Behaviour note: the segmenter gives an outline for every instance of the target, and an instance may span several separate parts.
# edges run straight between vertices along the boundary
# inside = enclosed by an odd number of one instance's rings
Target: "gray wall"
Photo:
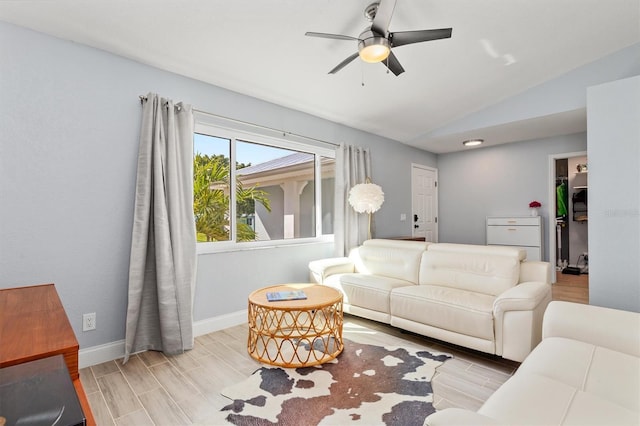
[[[586,150],[586,132],[567,135],[438,155],[439,183],[439,241],[448,242],[485,243],[485,218],[489,215],[527,215],[528,203],[534,199],[542,202],[543,206],[539,211],[545,220],[544,240],[544,258],[548,259],[548,236],[550,212],[552,220],[555,214],[553,206],[548,206],[548,179],[549,155],[582,151]],[[433,131],[424,136],[438,136],[459,134],[472,131],[474,135],[482,134],[483,129],[513,121],[530,119],[586,109],[587,87],[635,75],[640,72],[640,42],[553,79]]]
[[[368,139],[361,137],[356,138],[355,130],[351,129],[345,135],[344,140],[359,140],[358,145],[371,147],[372,157],[372,181],[382,187],[385,200],[380,210],[375,213],[373,223],[373,235],[378,238],[398,236],[410,236],[412,232],[412,221],[400,221],[400,214],[405,213],[409,218],[411,214],[411,164],[414,163],[437,168],[437,158],[435,154],[409,147],[402,144],[392,143],[388,140],[373,136]]]
[[[581,133],[551,138],[521,142],[440,155],[438,157],[439,181],[439,242],[486,244],[486,217],[503,215],[512,216],[527,216],[529,212],[528,206],[531,201],[538,200],[543,204],[538,213],[543,217],[544,229],[544,242],[543,257],[548,260],[547,237],[549,210],[555,226],[555,206],[547,206],[548,194],[549,155],[554,154],[581,151],[586,149],[586,133]]]
[[[152,91],[175,100],[190,103],[200,110],[337,143],[344,142],[372,148],[373,178],[385,191],[385,203],[375,215],[376,236],[411,235],[411,221],[400,222],[400,213],[411,215],[411,162],[439,169],[440,241],[484,243],[484,217],[492,214],[526,214],[528,202],[535,198],[543,202],[542,215],[548,218],[547,193],[548,154],[585,150],[585,133],[437,156],[383,138],[147,66],[100,51],[0,22],[0,96],[0,270],[0,288],[55,282],[82,349],[123,339],[127,298],[127,282],[140,116],[139,95]],[[333,254],[331,243],[199,255],[194,320],[202,320],[246,309],[246,295],[255,288],[274,283],[307,280],[306,262]],[[638,246],[628,241],[603,257],[609,267],[596,265],[595,243],[590,242],[592,280],[597,283],[592,294],[604,304],[613,304],[613,298],[638,306],[638,260]],[[603,124],[603,139],[619,141],[624,159],[632,163],[621,168],[618,161],[599,168],[593,155],[606,159],[610,154],[605,144],[589,146],[590,184],[593,191],[597,176],[611,172],[612,179],[632,169],[630,189],[638,189],[638,140],[627,136],[637,133],[637,127],[622,135]],[[607,230],[617,221],[630,221],[637,237],[638,202],[616,206],[613,212],[632,212],[627,218],[602,210],[600,220],[590,221],[590,238],[615,240]],[[612,284],[613,261],[628,260],[628,255],[635,255],[622,284]],[[81,332],[81,314],[97,311],[97,331]],[[624,113],[637,115],[637,91],[635,108]],[[623,111],[615,105],[616,115]]]
[[[590,270],[590,304],[640,312],[640,119],[640,76],[588,88],[588,135],[589,181],[589,238]]]
[[[434,155],[370,134],[147,66],[94,49],[0,22],[0,95],[0,289],[54,281],[82,349],[123,339],[127,299],[127,285],[140,115],[139,95],[154,92],[208,112],[337,143],[342,142],[372,147],[373,179],[385,189],[386,203],[375,216],[380,235],[410,234],[409,223],[399,221],[399,215],[410,211],[410,170],[412,161],[434,167],[437,159]],[[279,282],[307,281],[307,261],[333,254],[331,243],[302,246],[251,250],[199,256],[194,320],[201,320],[246,309],[246,295],[255,288]],[[82,333],[80,316],[87,312],[97,312],[97,331]]]

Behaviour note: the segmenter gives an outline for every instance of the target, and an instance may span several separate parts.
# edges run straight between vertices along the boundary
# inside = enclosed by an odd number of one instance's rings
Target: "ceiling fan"
[[[373,23],[357,37],[335,34],[312,32],[305,32],[306,36],[343,40],[356,40],[358,44],[358,51],[345,59],[332,69],[328,74],[335,74],[359,56],[363,61],[372,63],[383,62],[386,67],[397,76],[405,71],[392,51],[392,48],[415,43],[441,39],[450,38],[452,33],[452,28],[395,32],[388,32],[389,26],[397,0],[381,0],[371,4],[365,8],[364,14],[367,19]]]

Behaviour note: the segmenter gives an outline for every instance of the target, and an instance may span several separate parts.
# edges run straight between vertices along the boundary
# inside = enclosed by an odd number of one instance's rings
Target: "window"
[[[262,130],[258,133],[220,126],[212,117],[197,121],[194,137],[194,211],[199,252],[215,251],[260,245],[289,244],[293,242],[313,241],[325,239],[333,234],[334,178],[335,150],[306,143],[303,138],[279,135],[275,137]]]

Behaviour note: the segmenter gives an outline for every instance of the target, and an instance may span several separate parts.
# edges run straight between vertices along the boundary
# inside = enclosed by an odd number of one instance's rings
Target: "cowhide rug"
[[[244,381],[224,389],[221,394],[233,401],[220,411],[227,422],[236,425],[315,425],[319,424],[336,425],[367,425],[380,424],[404,426],[413,425],[422,425],[426,417],[435,411],[433,407],[431,380],[437,367],[451,357],[445,354],[433,354],[421,349],[404,347],[384,347],[358,343],[345,339],[343,352],[334,360],[319,366],[299,368],[261,367]]]

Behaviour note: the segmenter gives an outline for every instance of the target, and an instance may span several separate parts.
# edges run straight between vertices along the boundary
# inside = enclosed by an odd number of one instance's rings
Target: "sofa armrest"
[[[458,408],[449,408],[435,412],[426,418],[424,424],[426,426],[438,426],[443,425],[452,426],[457,425],[461,426],[476,425],[480,426],[489,425],[500,425],[504,424],[497,420],[472,411]]]
[[[547,282],[526,282],[517,285],[502,293],[495,299],[493,307],[494,311],[494,322],[496,354],[515,361],[522,362],[531,351],[542,340],[542,325],[544,312],[552,298],[551,287]]]
[[[520,263],[520,277],[519,282],[523,283],[526,282],[542,282],[551,283],[551,274],[552,270],[551,266],[549,262],[539,261],[525,261]]]
[[[499,295],[495,300],[493,306],[494,316],[498,316],[507,311],[513,311],[534,310],[539,304],[547,299],[551,294],[551,286],[545,282],[523,282],[513,287]]]
[[[543,327],[543,338],[554,337],[564,337],[604,347],[638,357],[640,353],[640,313],[613,309],[598,306],[558,301],[550,303],[544,316]]]
[[[340,257],[338,258],[330,258],[312,261],[309,264],[310,278],[311,282],[322,284],[328,276],[343,273],[353,273],[355,269],[354,263],[347,257]]]

